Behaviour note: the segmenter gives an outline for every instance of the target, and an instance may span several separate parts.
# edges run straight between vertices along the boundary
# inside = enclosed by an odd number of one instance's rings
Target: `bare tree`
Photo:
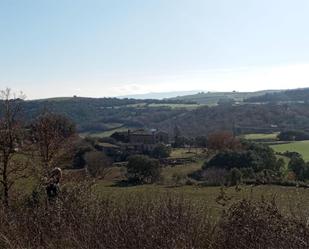
[[[8,89],[0,91],[0,182],[3,188],[3,201],[6,206],[10,205],[9,204],[10,194],[10,189],[18,179],[27,177],[26,169],[29,165],[30,160],[21,156],[20,156],[25,145],[25,130],[20,119],[21,109],[21,103],[25,96],[21,93],[17,98],[15,94],[12,93],[10,89],[6,88]]]
[[[65,117],[61,115],[47,112],[48,113],[44,113],[35,120],[31,126],[31,132],[33,141],[38,151],[40,159],[43,165],[44,175],[46,176],[51,169],[56,166],[56,159],[67,151],[72,142],[76,136],[75,127],[74,123]]]
[[[233,150],[241,148],[241,144],[238,138],[235,137],[232,132],[226,131],[219,131],[209,134],[208,139],[208,148],[213,150],[217,150],[219,151],[228,149]]]
[[[103,179],[109,174],[111,169],[112,163],[111,159],[104,154],[103,152],[97,151],[90,151],[85,154],[85,159],[87,166],[87,170],[90,175],[94,177],[100,177]]]

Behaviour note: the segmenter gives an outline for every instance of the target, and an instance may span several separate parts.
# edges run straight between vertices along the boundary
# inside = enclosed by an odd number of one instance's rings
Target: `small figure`
[[[56,167],[51,172],[48,180],[47,183],[46,189],[47,195],[49,199],[50,200],[58,196],[58,195],[60,191],[60,181],[62,177],[62,171],[60,168]]]

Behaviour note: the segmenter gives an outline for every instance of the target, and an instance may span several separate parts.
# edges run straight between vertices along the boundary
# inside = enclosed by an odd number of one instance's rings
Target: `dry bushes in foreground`
[[[104,248],[111,249],[186,249],[282,249],[298,249],[309,248],[309,228],[303,221],[284,216],[279,212],[275,204],[265,202],[255,203],[246,200],[236,203],[224,213],[217,224],[212,224],[207,214],[207,205],[195,205],[178,196],[162,195],[109,197],[97,199],[89,191],[85,191],[76,186],[63,194],[60,200],[47,207],[44,203],[27,202],[27,204],[19,205],[8,210],[0,209],[0,248],[21,249],[47,248],[84,249]]]
[[[206,211],[180,198],[169,196],[165,197],[159,196],[155,198],[129,196],[115,199],[111,197],[96,200],[91,194],[80,192],[78,188],[65,194],[60,201],[47,208],[45,205],[19,207],[11,211],[0,210],[0,248],[12,248],[16,249],[27,248],[80,248],[84,249],[105,248],[133,249],[146,248],[208,248],[212,238],[212,226],[209,224]]]
[[[253,249],[257,248],[270,249],[309,249],[309,228],[306,222],[306,217],[302,217],[302,220],[295,218],[282,215],[278,209],[275,203],[262,201],[258,203],[252,203],[251,201],[243,200],[232,206],[221,220],[217,231],[217,244],[218,248],[233,249]]]

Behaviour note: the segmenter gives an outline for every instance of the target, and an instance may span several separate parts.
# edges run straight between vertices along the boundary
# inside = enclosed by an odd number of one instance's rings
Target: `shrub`
[[[171,152],[171,148],[170,148],[163,144],[160,144],[156,145],[151,154],[154,158],[160,159],[169,157]]]
[[[246,168],[252,168],[255,172],[259,172],[264,169],[278,170],[278,165],[276,157],[274,151],[270,147],[262,145],[248,143],[244,145],[244,150],[240,151],[222,151],[217,154],[209,161],[205,163],[203,167],[204,169],[216,167],[214,168],[221,168],[225,169],[229,171],[233,168],[239,168],[237,169]]]
[[[297,179],[298,180],[302,180],[300,181],[307,179],[309,176],[309,168],[307,164],[305,162],[301,156],[293,156],[290,161],[288,166],[290,170],[291,170],[294,172]]]
[[[234,168],[230,170],[228,177],[228,184],[231,186],[239,185],[242,181],[242,174],[240,170],[236,168]]]
[[[281,249],[304,249],[309,247],[309,229],[302,221],[286,217],[282,215],[275,204],[266,202],[254,203],[251,201],[243,200],[238,203],[234,204],[225,214],[220,222],[217,237],[218,244],[216,248],[235,249],[246,249],[250,248],[255,249],[261,248],[266,249],[280,248]]]
[[[241,144],[238,138],[237,138],[230,132],[226,131],[223,131],[219,132],[210,133],[207,139],[208,148],[214,150],[221,150],[232,149],[232,150],[241,148]]]
[[[109,157],[106,156],[103,152],[97,151],[90,151],[92,152],[87,152],[85,155],[85,160],[87,167],[88,172],[91,176],[95,177],[100,176],[104,176],[107,172],[107,171],[112,165],[112,163]]]
[[[97,199],[90,190],[92,186],[85,183],[73,187],[63,192],[62,197],[54,206],[47,206],[43,205],[36,208],[30,208],[22,206],[8,210],[0,209],[0,248],[28,249],[45,248],[54,249],[58,248],[79,249],[103,248],[110,249],[156,249],[169,248],[173,249],[186,248],[204,249],[209,248],[213,230],[205,209],[194,205],[180,197],[167,195],[161,196],[154,195],[150,197],[146,195],[139,196],[125,195]]]
[[[203,170],[201,173],[201,179],[199,180],[203,180],[205,181],[204,185],[211,186],[219,186],[225,184],[228,175],[228,171],[224,169],[212,168],[208,168],[210,169]]]
[[[160,165],[158,160],[152,159],[146,156],[142,155],[136,155],[131,157],[130,156],[127,166],[127,176],[129,181],[132,182],[140,184],[143,183],[152,183],[160,179]]]

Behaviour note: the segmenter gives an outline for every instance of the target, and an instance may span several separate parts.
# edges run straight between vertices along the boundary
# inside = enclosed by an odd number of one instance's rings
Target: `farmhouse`
[[[124,150],[130,151],[143,152],[152,150],[158,143],[167,144],[169,143],[169,137],[167,133],[153,129],[152,130],[138,129],[140,130],[135,130],[133,131],[129,130],[126,132],[117,132],[112,135],[113,138],[123,143],[122,146]]]

